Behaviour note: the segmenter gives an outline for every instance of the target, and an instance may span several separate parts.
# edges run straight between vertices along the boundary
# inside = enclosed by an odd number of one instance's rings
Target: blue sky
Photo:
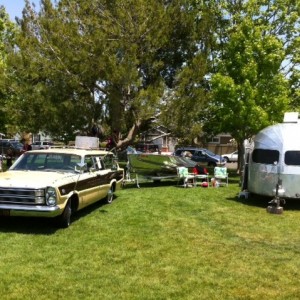
[[[0,6],[2,5],[4,6],[6,11],[9,15],[11,20],[15,20],[15,18],[16,16],[21,17],[22,15],[22,11],[25,5],[25,4],[24,0],[0,0]],[[30,3],[34,2],[34,3],[38,4],[39,2],[39,0],[31,0]]]

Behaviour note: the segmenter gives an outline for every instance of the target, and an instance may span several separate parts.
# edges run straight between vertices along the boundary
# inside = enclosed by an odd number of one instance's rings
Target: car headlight
[[[46,190],[46,201],[47,205],[52,206],[56,205],[57,201],[57,196],[55,188],[51,187],[48,187]]]
[[[43,189],[37,189],[39,190],[35,190],[35,203],[38,204],[45,204],[45,190]]]

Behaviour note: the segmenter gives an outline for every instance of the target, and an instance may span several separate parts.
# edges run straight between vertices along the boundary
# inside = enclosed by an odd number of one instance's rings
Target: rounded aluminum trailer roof
[[[281,151],[290,150],[300,150],[300,123],[280,123],[282,124],[273,125],[266,128],[262,130],[255,136],[254,141],[254,148],[265,149],[276,149]]]

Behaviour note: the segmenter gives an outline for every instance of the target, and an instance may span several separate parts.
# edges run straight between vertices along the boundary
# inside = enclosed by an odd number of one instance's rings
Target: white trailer
[[[277,196],[284,199],[295,198],[300,200],[300,121],[297,113],[285,113],[284,119],[283,123],[270,126],[262,130],[255,136],[253,148],[249,152],[248,162],[246,162],[246,168],[244,174],[244,188],[250,193],[266,196]]]

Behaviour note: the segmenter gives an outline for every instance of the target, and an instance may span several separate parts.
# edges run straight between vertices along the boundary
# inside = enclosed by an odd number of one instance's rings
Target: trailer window
[[[294,165],[299,166],[300,164],[300,151],[286,151],[285,156],[285,164],[288,165]]]
[[[274,163],[279,161],[279,151],[275,150],[261,149],[256,149],[253,151],[252,158],[253,162],[257,163],[266,164],[274,164]]]

